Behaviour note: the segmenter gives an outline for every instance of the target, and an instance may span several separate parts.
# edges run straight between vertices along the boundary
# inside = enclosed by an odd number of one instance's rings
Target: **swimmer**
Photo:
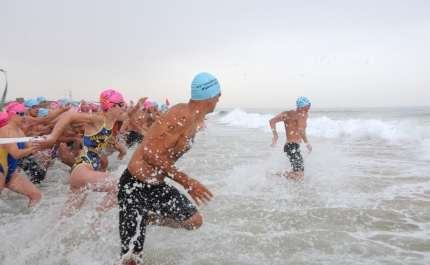
[[[0,194],[5,187],[15,192],[26,196],[30,199],[28,205],[29,208],[34,206],[40,202],[42,195],[39,189],[31,182],[27,178],[16,171],[18,164],[18,159],[26,156],[36,151],[40,150],[40,143],[36,142],[17,142],[19,143],[0,144]],[[20,128],[25,122],[26,117],[25,106],[17,102],[11,102],[6,108],[6,113],[0,113],[0,138],[17,138],[26,137]]]
[[[67,129],[71,123],[86,123],[83,144],[83,149],[81,154],[77,159],[71,170],[69,181],[70,187],[67,200],[59,218],[73,216],[83,205],[90,191],[101,192],[108,192],[96,210],[97,212],[96,222],[103,212],[116,205],[117,201],[116,190],[118,179],[113,177],[109,173],[99,172],[100,160],[102,154],[111,137],[114,121],[128,119],[135,114],[146,99],[147,98],[141,98],[134,108],[129,111],[128,113],[124,111],[124,100],[122,95],[117,91],[110,89],[102,92],[100,96],[100,101],[103,112],[99,115],[88,115],[83,113],[73,112],[64,113],[56,124],[50,138],[40,142],[45,146],[52,146],[63,131]]]
[[[161,106],[161,110],[163,113],[167,111],[168,110],[168,106],[167,105],[163,103]]]
[[[174,106],[151,126],[141,144],[133,154],[127,168],[122,175],[118,184],[119,220],[122,260],[123,264],[136,264],[137,260],[141,259],[147,224],[192,230],[199,228],[202,224],[202,218],[196,206],[183,194],[173,186],[166,183],[164,178],[170,178],[184,187],[198,206],[202,203],[207,205],[213,196],[208,188],[175,167],[175,162],[191,148],[197,129],[197,122],[204,118],[206,114],[213,112],[221,95],[220,85],[215,77],[207,73],[200,73],[194,78],[191,88],[191,98],[188,103],[178,104]]]
[[[290,160],[292,172],[285,171],[275,174],[286,178],[298,181],[303,179],[304,173],[304,165],[303,158],[300,152],[300,145],[303,140],[310,153],[312,148],[308,141],[306,134],[307,121],[308,117],[308,112],[311,108],[311,104],[308,98],[304,97],[299,97],[296,102],[297,109],[295,110],[285,111],[276,116],[269,121],[274,137],[273,136],[271,147],[275,147],[278,136],[276,129],[276,123],[283,121],[284,123],[287,141],[284,147],[284,152]]]

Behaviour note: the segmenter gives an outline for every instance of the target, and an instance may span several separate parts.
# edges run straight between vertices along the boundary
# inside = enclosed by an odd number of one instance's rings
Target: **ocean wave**
[[[307,135],[311,137],[328,138],[333,139],[340,138],[352,141],[358,141],[383,142],[390,145],[400,146],[409,145],[419,146],[425,143],[430,145],[430,125],[421,123],[416,120],[402,120],[384,121],[376,119],[363,119],[351,118],[346,114],[344,119],[332,119],[326,116],[308,119]],[[270,132],[269,120],[275,116],[270,114],[248,113],[242,109],[234,109],[219,119],[220,123],[229,126],[247,129],[258,129],[263,131]],[[277,128],[278,132],[286,132],[283,123],[278,123]]]

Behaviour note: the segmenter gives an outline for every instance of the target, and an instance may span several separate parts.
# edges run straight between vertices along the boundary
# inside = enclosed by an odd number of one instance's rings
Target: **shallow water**
[[[308,137],[313,149],[311,155],[302,147],[306,170],[303,182],[294,182],[275,176],[266,177],[266,171],[289,170],[289,164],[282,151],[285,140],[282,130],[276,148],[269,148],[272,135],[267,121],[281,110],[229,110],[209,115],[207,131],[198,133],[193,147],[177,164],[179,168],[208,187],[215,195],[209,206],[198,207],[204,219],[203,227],[194,231],[177,230],[163,227],[148,226],[144,250],[144,264],[430,264],[430,148],[430,108],[411,109],[311,110],[308,123]],[[57,163],[48,172],[47,180],[39,186],[44,196],[40,205],[32,212],[26,210],[27,198],[5,190],[0,198],[0,264],[113,264],[118,258],[120,248],[118,230],[118,212],[115,207],[102,218],[104,228],[96,231],[87,226],[104,193],[92,193],[83,208],[75,216],[52,228],[48,228],[49,222],[58,215],[67,196],[68,167]],[[110,159],[109,170],[120,176],[132,154],[130,150],[123,162],[117,161],[114,154]]]

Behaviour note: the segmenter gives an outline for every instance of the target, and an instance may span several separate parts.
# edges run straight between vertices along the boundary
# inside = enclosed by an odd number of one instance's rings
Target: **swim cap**
[[[215,77],[208,73],[204,72],[202,72],[197,75],[193,80],[191,86],[191,99],[194,100],[203,100],[215,97],[216,95],[220,93],[220,86],[218,81]]]
[[[47,110],[44,108],[39,108],[38,116],[39,116],[43,117],[48,115],[49,114],[48,110]]]
[[[146,100],[143,107],[145,108],[143,109],[148,109],[152,107],[153,107],[153,103],[152,102],[147,100],[147,102]]]
[[[303,96],[299,97],[296,101],[297,108],[301,108],[306,106],[310,104],[310,100],[307,98]]]
[[[41,101],[46,101],[46,98],[43,96],[41,96],[37,98],[38,103],[43,102]]]
[[[27,110],[33,106],[36,105],[40,104],[39,103],[37,100],[33,99],[27,99],[29,100],[25,101],[25,107]]]
[[[106,110],[114,106],[114,104],[123,101],[123,97],[122,94],[114,90],[110,89],[102,92],[99,99],[100,101],[101,106],[103,110]]]
[[[159,105],[158,104],[156,101],[155,101],[152,102],[152,103],[154,107]]]
[[[98,106],[95,104],[91,104],[91,110],[93,111],[97,111],[98,110]]]
[[[164,113],[168,108],[166,104],[163,104],[161,105],[161,109]]]
[[[70,100],[66,98],[62,98],[60,101],[60,106],[64,106],[66,104],[70,103]]]
[[[57,102],[51,102],[50,105],[51,109],[55,109],[59,107],[59,103]]]
[[[4,112],[0,112],[0,128],[1,128],[7,125],[9,120],[9,116],[8,114]]]
[[[6,107],[6,111],[9,117],[12,117],[17,112],[21,112],[26,110],[26,108],[23,104],[16,102],[12,102]]]
[[[80,103],[76,101],[73,101],[72,104],[74,107],[78,107]]]

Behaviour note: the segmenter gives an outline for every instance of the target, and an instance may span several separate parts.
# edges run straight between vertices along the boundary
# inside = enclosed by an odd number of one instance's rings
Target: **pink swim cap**
[[[9,116],[8,114],[4,112],[0,112],[0,128],[1,128],[7,125],[9,120]]]
[[[152,107],[153,107],[153,105],[152,101],[147,101],[149,100],[145,101],[144,105],[144,109],[148,109]]]
[[[50,107],[51,109],[55,109],[59,107],[59,103],[55,102],[51,102],[53,103],[50,103]]]
[[[11,117],[16,114],[14,113],[26,111],[26,109],[24,103],[14,102],[12,102],[6,107],[6,111],[9,117]]]
[[[97,111],[98,110],[98,106],[95,104],[91,104],[91,110],[93,111]]]
[[[122,102],[123,101],[123,97],[122,94],[117,91],[110,89],[102,92],[100,96],[100,103],[103,110],[106,110],[112,107],[116,103]]]

